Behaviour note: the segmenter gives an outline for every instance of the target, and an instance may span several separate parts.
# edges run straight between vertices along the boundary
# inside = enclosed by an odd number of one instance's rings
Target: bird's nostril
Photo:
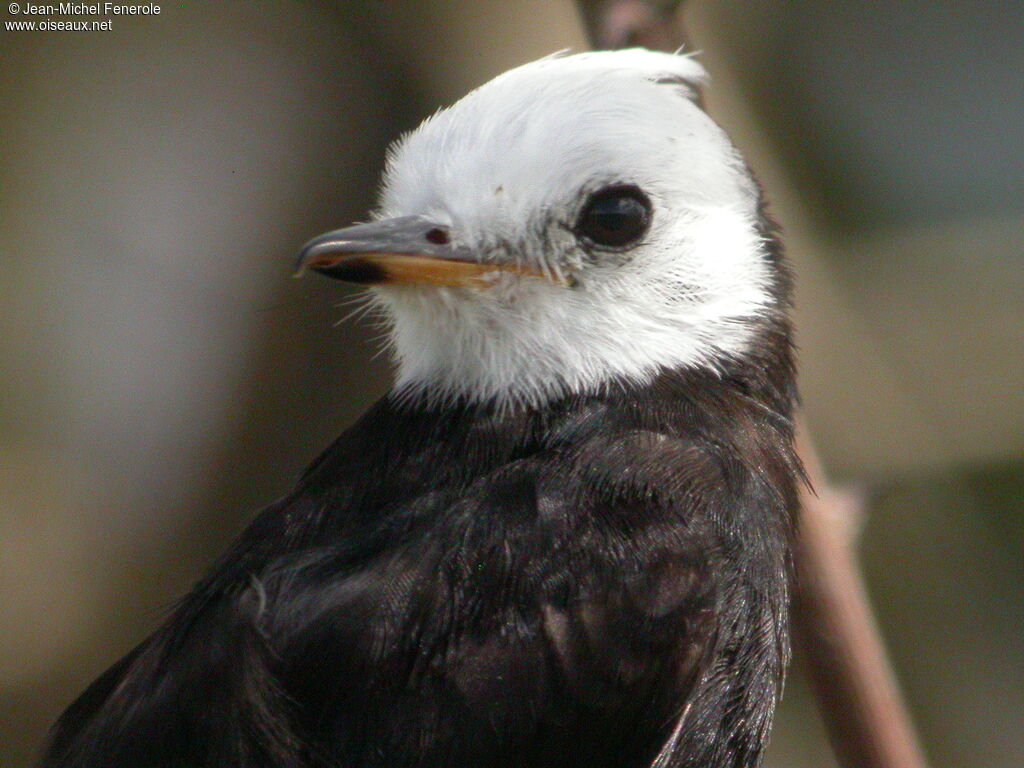
[[[438,228],[432,228],[425,235],[426,240],[433,244],[444,245],[449,243],[449,238],[448,234],[445,230]]]

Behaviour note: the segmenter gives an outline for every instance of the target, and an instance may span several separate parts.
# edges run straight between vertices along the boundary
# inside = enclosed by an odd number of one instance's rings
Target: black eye
[[[594,245],[613,248],[620,248],[632,244],[644,235],[650,223],[651,204],[647,196],[636,186],[614,186],[595,192],[588,200],[580,216],[575,229],[577,234]]]

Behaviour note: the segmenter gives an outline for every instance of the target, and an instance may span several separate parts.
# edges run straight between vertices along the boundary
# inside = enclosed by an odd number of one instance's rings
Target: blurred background
[[[437,108],[505,69],[557,50],[587,48],[573,2],[479,0],[408,2],[186,2],[162,3],[160,16],[115,17],[111,32],[0,32],[0,754],[0,767],[30,766],[48,726],[76,693],[142,638],[256,512],[287,489],[307,462],[388,387],[389,365],[378,353],[378,329],[346,317],[350,290],[330,281],[291,278],[293,254],[308,237],[366,216],[388,143]],[[691,0],[684,18],[712,78],[708,108],[745,152],[765,186],[800,279],[797,314],[806,416],[831,478],[868,496],[859,545],[879,621],[932,765],[986,768],[1024,765],[1024,5],[1018,1],[777,2]],[[825,768],[834,764],[797,659],[767,761],[769,768]]]

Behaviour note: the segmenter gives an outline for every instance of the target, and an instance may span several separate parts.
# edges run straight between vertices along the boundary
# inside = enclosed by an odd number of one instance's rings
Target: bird
[[[797,395],[791,311],[792,277],[760,187],[730,139],[696,102],[707,73],[693,55],[630,50],[555,54],[507,71],[427,119],[389,150],[378,206],[367,221],[314,237],[300,250],[299,270],[361,285],[383,321],[395,372],[393,387],[304,471],[291,492],[262,511],[150,636],[100,676],[59,718],[43,750],[43,768],[76,768],[751,768],[760,764],[788,661],[789,586],[801,465],[792,443]]]

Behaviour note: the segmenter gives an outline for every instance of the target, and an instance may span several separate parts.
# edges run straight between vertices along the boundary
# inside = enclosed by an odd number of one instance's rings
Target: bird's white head
[[[396,393],[406,397],[536,406],[561,395],[648,381],[665,369],[702,368],[717,371],[746,352],[761,321],[782,311],[759,219],[759,192],[744,163],[723,132],[693,101],[705,71],[691,57],[635,50],[549,57],[506,72],[424,122],[391,149],[376,221],[320,236],[303,249],[303,264],[341,279],[368,283],[389,324],[391,346],[398,365]]]

